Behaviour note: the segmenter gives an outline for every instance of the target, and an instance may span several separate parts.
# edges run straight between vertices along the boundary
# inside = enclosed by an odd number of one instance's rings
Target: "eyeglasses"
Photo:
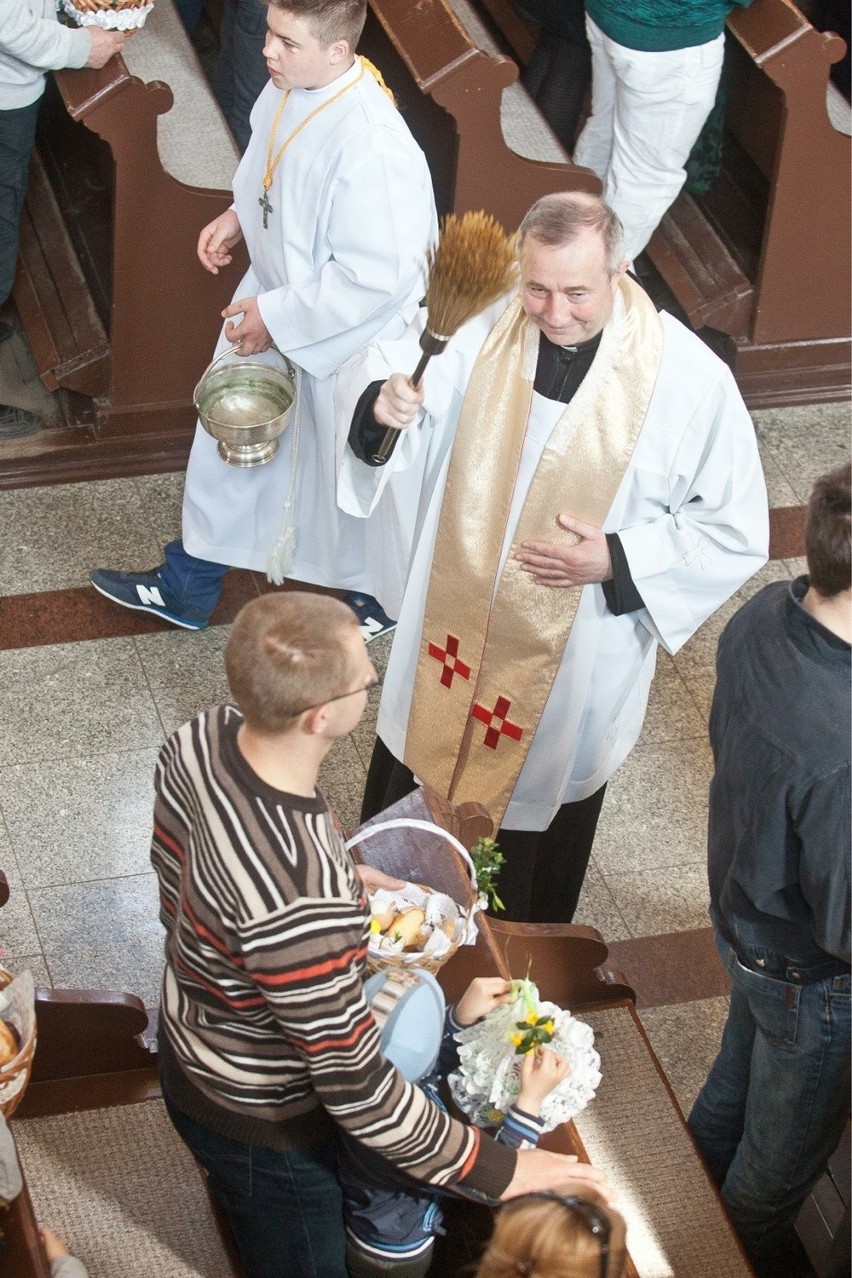
[[[600,1278],[607,1278],[609,1269],[611,1221],[597,1206],[588,1200],[575,1196],[564,1196],[552,1191],[541,1191],[521,1197],[533,1199],[544,1199],[558,1202],[579,1215],[600,1246]]]
[[[293,713],[291,717],[295,719],[309,710],[320,706],[356,695],[364,693],[368,693],[374,688],[381,684],[381,676],[374,672],[373,674],[363,686],[349,691],[325,698],[322,702],[307,706]]]

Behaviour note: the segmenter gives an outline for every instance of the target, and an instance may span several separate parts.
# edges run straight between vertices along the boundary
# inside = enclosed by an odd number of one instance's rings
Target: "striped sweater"
[[[378,1030],[364,999],[362,980],[368,933],[368,913],[360,885],[328,807],[319,793],[310,799],[277,791],[259,779],[239,752],[236,737],[242,718],[234,707],[219,707],[182,726],[162,748],[157,767],[152,861],[160,882],[160,917],[166,929],[166,959],[161,1008],[161,1058],[167,1090],[177,1106],[198,1122],[233,1139],[282,1149],[303,1145],[325,1136],[331,1120],[413,1177],[436,1185],[463,1181],[466,1189],[497,1199],[513,1176],[516,1154],[443,1113],[380,1054]]]

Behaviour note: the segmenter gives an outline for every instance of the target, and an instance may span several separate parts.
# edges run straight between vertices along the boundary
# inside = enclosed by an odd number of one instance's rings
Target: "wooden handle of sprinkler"
[[[400,435],[400,429],[393,427],[388,427],[373,457],[374,462],[382,464],[386,461],[392,450],[394,443]],[[426,367],[433,353],[424,351],[410,380],[414,389],[419,385]]]

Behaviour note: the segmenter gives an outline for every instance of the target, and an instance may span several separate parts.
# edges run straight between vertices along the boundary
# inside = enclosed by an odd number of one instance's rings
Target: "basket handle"
[[[460,841],[443,828],[433,823],[414,818],[399,817],[368,826],[351,837],[344,845],[348,850],[375,834],[387,830],[399,828],[412,828],[438,834],[460,854],[468,868],[474,893],[478,893],[478,886],[475,869],[469,853]]]

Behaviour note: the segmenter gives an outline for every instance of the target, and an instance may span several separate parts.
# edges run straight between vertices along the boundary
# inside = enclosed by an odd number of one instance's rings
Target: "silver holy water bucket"
[[[271,460],[277,452],[279,438],[288,426],[296,394],[295,377],[292,367],[283,355],[285,369],[247,358],[216,368],[226,356],[237,353],[240,347],[234,346],[225,350],[211,362],[194,390],[194,405],[204,430],[218,441],[218,455],[229,464],[239,467],[259,466]]]

